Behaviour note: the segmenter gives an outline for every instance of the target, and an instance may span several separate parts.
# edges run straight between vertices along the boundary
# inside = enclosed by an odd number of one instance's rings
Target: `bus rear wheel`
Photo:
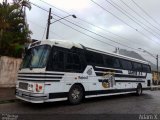
[[[138,96],[142,95],[142,85],[140,84],[138,84],[136,91],[136,95]]]
[[[78,104],[82,101],[84,93],[83,88],[79,85],[73,85],[70,90],[68,95],[68,99],[70,103],[74,105]]]

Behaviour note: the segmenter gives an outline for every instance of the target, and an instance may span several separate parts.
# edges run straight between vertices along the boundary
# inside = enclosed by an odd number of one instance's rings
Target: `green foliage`
[[[0,3],[0,56],[4,55],[5,56],[17,57],[21,57],[24,49],[25,44],[29,42],[30,42],[30,36],[31,32],[29,29],[25,19],[25,14],[24,7],[28,7],[29,9],[31,8],[30,3],[24,0],[13,0],[13,3]]]

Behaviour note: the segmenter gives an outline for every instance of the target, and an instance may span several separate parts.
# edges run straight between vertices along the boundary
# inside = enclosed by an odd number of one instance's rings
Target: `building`
[[[160,85],[160,73],[159,71],[157,75],[157,71],[152,71],[152,81],[153,85]]]

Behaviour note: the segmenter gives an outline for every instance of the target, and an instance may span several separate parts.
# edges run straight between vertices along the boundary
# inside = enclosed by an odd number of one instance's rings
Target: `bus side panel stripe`
[[[116,93],[127,92],[136,91],[136,88],[132,88],[128,89],[121,89],[107,90],[103,90],[89,91],[85,91],[85,95],[87,96],[92,95],[105,94]],[[68,92],[61,92],[59,93],[49,93],[49,99],[60,98],[64,98],[68,97]]]
[[[97,71],[112,72],[118,73],[122,73],[122,70],[118,70],[110,69],[96,68],[94,66],[94,70]]]
[[[117,82],[144,82],[146,81],[138,80],[114,80]]]
[[[144,82],[146,81],[138,80],[114,80],[117,82]],[[100,82],[107,82],[109,80],[103,79],[105,80],[102,79],[97,80]]]
[[[28,74],[33,74],[38,75],[36,74],[41,75],[63,75],[65,74],[57,73],[18,73],[19,75],[24,74],[28,75],[26,74],[30,75]]]
[[[18,79],[18,81],[27,81],[31,82],[29,81],[35,82],[33,81],[37,82],[35,81],[42,82],[60,82],[60,80],[46,80],[48,79],[44,80],[35,80],[31,79],[33,80],[27,79]]]
[[[48,79],[46,78],[58,79],[62,79],[62,77],[58,77],[50,76],[26,76],[18,75],[18,77],[29,78],[43,78]]]
[[[139,76],[131,75],[119,74],[114,74],[114,77],[121,77],[134,78],[146,78],[146,76]],[[96,75],[102,77],[104,76],[104,73],[98,73],[97,71]]]
[[[85,95],[92,95],[105,94],[115,93],[126,92],[136,91],[136,88],[132,88],[128,89],[116,89],[112,90],[114,89],[110,90],[103,90],[91,91],[87,91],[86,90]]]

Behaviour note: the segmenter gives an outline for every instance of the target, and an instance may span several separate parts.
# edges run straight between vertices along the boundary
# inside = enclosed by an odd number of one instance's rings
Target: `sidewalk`
[[[14,100],[16,99],[15,94],[15,88],[0,88],[0,104],[2,102]]]
[[[160,90],[160,85],[155,85],[157,86],[153,85],[152,84],[151,89],[152,91],[156,90]]]

